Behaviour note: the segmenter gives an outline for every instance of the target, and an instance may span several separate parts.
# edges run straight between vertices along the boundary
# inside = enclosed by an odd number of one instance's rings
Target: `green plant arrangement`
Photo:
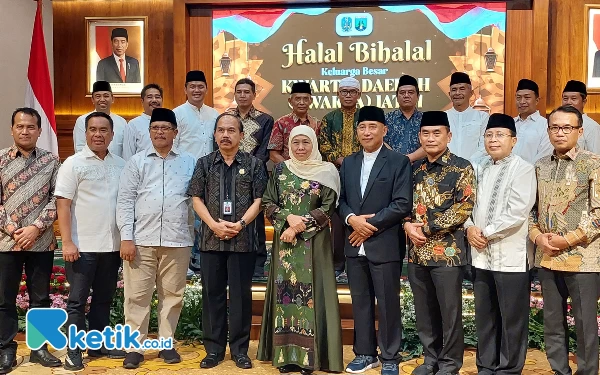
[[[177,339],[189,344],[202,341],[202,288],[199,279],[192,279],[187,285],[184,292],[183,307],[175,335]],[[422,355],[423,350],[417,334],[413,295],[408,282],[404,278],[401,283],[401,298],[403,329],[402,352],[403,361]],[[529,341],[529,348],[544,350],[543,313],[543,301],[540,297],[532,296],[530,300]],[[466,345],[472,347],[477,346],[477,340],[474,315],[474,299],[469,289],[463,289],[463,316],[464,340]],[[51,306],[55,308],[65,308],[69,290],[69,285],[65,277],[63,267],[55,266],[51,278]],[[111,310],[111,325],[124,324],[124,283],[120,275]],[[29,307],[29,298],[27,292],[25,275],[23,275],[19,293],[17,297],[17,307],[19,318],[19,328],[22,332],[25,327],[25,315]],[[567,324],[569,328],[569,350],[574,354],[576,350],[576,334],[570,304],[568,310]],[[157,306],[158,302],[155,292],[151,304],[151,313],[149,327],[149,333],[156,333],[158,328]],[[598,334],[600,340],[600,306],[597,314],[599,327]],[[532,291],[539,292],[539,284],[532,284]],[[93,296],[93,292],[88,301],[88,308]]]

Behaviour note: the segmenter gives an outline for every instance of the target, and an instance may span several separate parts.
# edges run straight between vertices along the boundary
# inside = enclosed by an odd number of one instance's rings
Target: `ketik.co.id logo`
[[[67,321],[67,314],[65,310],[53,308],[34,308],[29,310],[26,315],[26,345],[33,350],[37,350],[47,343],[56,349],[61,350],[67,347],[72,350],[78,349],[83,350],[87,349],[98,350],[103,347],[109,350],[116,349],[125,350],[156,349],[160,350],[173,348],[173,338],[146,339],[143,343],[139,342],[140,331],[132,330],[129,325],[116,325],[114,329],[106,326],[102,332],[95,330],[86,331],[78,330],[74,324],[67,327],[68,337],[60,330]]]

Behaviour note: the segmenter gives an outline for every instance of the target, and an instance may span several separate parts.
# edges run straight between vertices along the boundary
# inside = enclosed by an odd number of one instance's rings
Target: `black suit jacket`
[[[341,187],[339,203],[339,213],[343,221],[352,213],[356,215],[371,214],[376,215],[366,221],[379,229],[364,244],[367,259],[374,263],[401,261],[406,248],[406,239],[403,228],[404,219],[410,216],[412,208],[412,176],[410,163],[408,157],[388,149],[384,146],[379,153],[371,171],[364,195],[361,199],[360,184],[363,156],[363,151],[357,152],[345,158],[340,169]],[[353,231],[352,227],[345,225],[345,256],[350,257],[357,257],[360,247],[353,247],[347,238]]]
[[[97,67],[96,80],[98,81],[103,80],[112,83],[122,83],[119,68],[113,54],[99,61]],[[129,56],[125,56],[126,82],[124,83],[141,83],[139,64],[138,60]]]

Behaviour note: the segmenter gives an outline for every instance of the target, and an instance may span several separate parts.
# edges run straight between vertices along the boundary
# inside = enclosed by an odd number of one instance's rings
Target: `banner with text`
[[[418,79],[421,95],[418,105],[421,110],[450,109],[451,103],[448,95],[450,76],[455,71],[467,72],[472,80],[474,92],[471,101],[478,109],[502,113],[504,100],[504,61],[506,18],[506,3],[473,3],[466,4],[380,6],[368,8],[323,8],[240,10],[213,10],[213,50],[214,104],[217,110],[223,111],[236,105],[234,98],[234,85],[240,78],[251,78],[257,85],[256,107],[277,118],[291,111],[287,101],[293,83],[299,81],[310,82],[314,94],[311,114],[319,118],[340,105],[337,95],[339,80],[352,75],[360,81],[363,90],[359,106],[374,105],[390,110],[398,107],[395,93],[399,76],[409,74]]]

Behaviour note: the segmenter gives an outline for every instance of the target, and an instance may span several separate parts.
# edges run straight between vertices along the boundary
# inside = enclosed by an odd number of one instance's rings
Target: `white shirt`
[[[112,252],[120,250],[120,237],[116,221],[116,205],[119,181],[121,173],[125,165],[125,161],[109,152],[103,160],[93,153],[86,144],[83,150],[67,158],[59,170],[56,183],[55,195],[71,200],[71,236],[73,242],[80,252]]]
[[[133,240],[137,246],[187,247],[193,245],[193,216],[187,191],[195,166],[194,156],[186,152],[179,152],[174,146],[166,158],[162,158],[153,147],[134,155],[127,163],[121,177],[117,202],[117,224],[120,231],[122,240]]]
[[[586,114],[583,114],[583,127],[584,131],[582,136],[579,138],[578,143],[579,147],[586,150],[596,154],[600,154],[600,125]]]
[[[505,272],[526,272],[529,268],[528,262],[533,262],[533,244],[528,237],[528,220],[529,214],[536,201],[537,184],[534,166],[527,162],[517,155],[512,154],[494,164],[490,156],[486,156],[473,164],[478,187],[477,198],[472,215],[465,224],[465,228],[475,225],[482,230],[483,234],[488,240],[488,246],[481,251],[471,248],[472,265],[477,268],[494,271]]]
[[[470,160],[475,155],[478,150],[484,150],[483,137],[486,129],[489,116],[487,113],[473,109],[472,107],[468,107],[465,111],[459,112],[453,108],[446,111],[449,121],[452,134],[452,138],[448,146],[451,152],[456,155],[465,159]]]
[[[173,110],[176,116],[178,128],[178,134],[174,144],[181,150],[190,153],[195,156],[196,160],[208,154],[213,151],[213,142],[216,118],[220,115],[214,108],[204,105],[199,109],[187,101],[185,103],[177,107]]]
[[[551,155],[554,149],[549,139],[547,127],[547,119],[540,115],[539,111],[529,115],[524,121],[520,116],[514,117],[517,133],[517,142],[512,152],[531,164],[533,164],[543,156]]]
[[[110,117],[113,119],[114,133],[113,139],[108,148],[109,152],[117,156],[122,157],[123,151],[123,146],[124,134],[127,124],[126,120],[122,117],[111,112]],[[86,144],[85,127],[85,119],[91,112],[89,112],[77,118],[73,132],[73,139],[75,151],[76,153],[82,151],[82,150]]]
[[[376,150],[375,152],[369,153],[363,150],[363,159],[361,167],[360,187],[361,191],[361,198],[363,197],[370,175],[372,169],[377,157],[380,152],[383,145]],[[358,254],[360,256],[366,256],[364,248],[364,244],[361,244]],[[348,217],[355,215],[350,213],[345,219],[346,225],[348,225]]]
[[[134,155],[139,152],[153,147],[152,144],[149,133],[149,129],[151,116],[143,113],[141,115],[131,120],[127,125],[124,132],[123,153],[122,157],[127,161]]]

